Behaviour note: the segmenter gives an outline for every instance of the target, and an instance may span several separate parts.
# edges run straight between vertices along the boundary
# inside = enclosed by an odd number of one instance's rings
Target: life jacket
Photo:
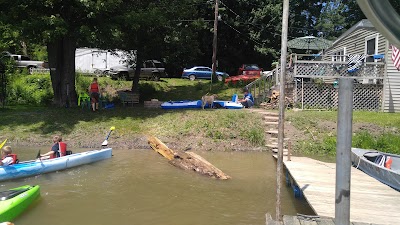
[[[99,92],[99,88],[98,83],[91,83],[90,88],[90,92]]]
[[[2,160],[7,157],[12,157],[13,161],[8,165],[17,164],[19,161],[17,157],[17,154],[10,154],[6,155],[6,156],[2,158]]]
[[[385,168],[390,169],[391,169],[392,161],[393,161],[391,157],[389,156],[388,155],[385,163]]]
[[[51,154],[49,159],[51,159],[59,157],[65,156],[67,152],[67,144],[64,142],[58,142],[59,146],[59,148],[58,152],[57,152],[53,154]]]
[[[59,147],[60,157],[65,156],[67,151],[67,144],[64,142],[59,142]]]

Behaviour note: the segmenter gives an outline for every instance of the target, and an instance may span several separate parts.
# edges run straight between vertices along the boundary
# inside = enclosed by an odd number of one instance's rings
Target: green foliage
[[[301,132],[302,139],[297,142],[294,147],[299,152],[307,154],[330,155],[336,155],[336,131],[337,111],[301,111],[297,112],[291,111],[286,112],[287,120]],[[365,149],[375,149],[380,151],[398,154],[400,153],[398,146],[400,146],[400,135],[398,131],[400,128],[400,118],[395,114],[370,112],[358,111],[353,112],[353,123],[362,123],[366,127],[365,130],[355,130],[352,139],[352,146]],[[379,132],[379,126],[383,130]]]
[[[75,82],[76,82],[75,86],[76,92],[78,95],[81,94],[86,93],[88,92],[88,88],[91,83],[93,79],[94,78],[90,77],[84,75],[80,73],[77,73],[76,75]],[[99,83],[100,87],[102,86],[99,79]]]
[[[49,104],[51,101],[53,96],[52,91],[50,77],[47,75],[42,75],[38,75],[22,76],[18,76],[12,80],[7,93],[8,97],[7,99],[9,103],[14,104],[21,104],[42,105]]]
[[[245,132],[244,135],[253,146],[261,146],[265,145],[264,130],[264,128],[260,127],[254,127]]]
[[[33,59],[47,62],[48,60],[47,52],[47,48],[41,45],[35,44],[33,44],[31,45],[32,49],[30,54],[29,54],[32,58]]]
[[[301,149],[302,154],[328,155],[332,156],[336,155],[336,137],[331,136],[327,135],[323,135],[321,138],[320,136],[318,140],[313,139],[311,140],[303,140],[295,144],[295,149]]]
[[[400,144],[400,137],[398,134],[392,133],[384,133],[377,136],[375,136],[370,133],[366,131],[363,131],[353,136],[353,146],[358,148],[369,149],[373,149],[385,152],[391,152],[389,153],[399,154],[400,152],[399,148]]]

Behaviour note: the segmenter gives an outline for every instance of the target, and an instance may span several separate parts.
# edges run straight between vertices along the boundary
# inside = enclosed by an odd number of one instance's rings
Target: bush
[[[15,76],[14,79],[9,82],[8,91],[7,95],[9,95],[7,99],[9,103],[14,104],[23,104],[40,105],[44,105],[49,104],[52,100],[53,94],[50,77],[47,75],[32,75],[28,76]]]

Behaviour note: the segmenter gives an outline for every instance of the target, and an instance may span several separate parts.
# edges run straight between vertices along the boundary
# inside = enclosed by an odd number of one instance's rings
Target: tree
[[[66,102],[76,104],[75,80],[75,50],[78,43],[90,40],[98,40],[96,33],[93,32],[97,26],[106,22],[103,18],[112,15],[123,8],[123,1],[80,1],[76,0],[66,1],[59,0],[51,1],[40,0],[36,1],[22,0],[16,0],[14,1],[4,1],[0,3],[0,10],[2,17],[2,21],[13,27],[17,27],[20,32],[20,36],[30,40],[33,43],[40,43],[47,46],[49,66],[54,94],[54,104],[58,106],[64,106]]]

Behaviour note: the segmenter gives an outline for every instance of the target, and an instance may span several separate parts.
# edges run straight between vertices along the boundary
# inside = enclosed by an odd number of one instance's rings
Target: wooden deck
[[[330,218],[321,218],[317,216],[306,216],[302,215],[296,216],[283,216],[282,222],[277,222],[273,220],[271,215],[270,214],[266,214],[266,225],[337,225],[334,223],[334,219]],[[364,223],[360,222],[352,222],[349,224],[354,225],[378,225],[376,224]]]
[[[350,221],[377,224],[389,224],[393,225],[400,224],[400,193],[357,169],[352,166],[351,173],[350,216]],[[290,174],[300,188],[302,189],[304,196],[316,214],[323,217],[335,218],[335,184],[336,164],[323,162],[304,157],[291,157],[291,161],[287,161],[284,156],[284,166],[288,169]]]

